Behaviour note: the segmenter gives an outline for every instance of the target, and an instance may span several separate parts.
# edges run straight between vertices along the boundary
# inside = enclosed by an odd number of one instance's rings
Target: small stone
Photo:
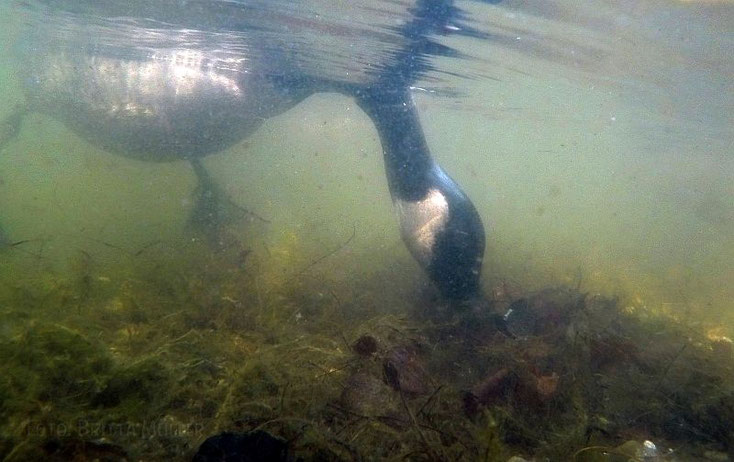
[[[472,392],[478,399],[481,404],[486,405],[494,403],[503,396],[511,378],[510,375],[510,370],[507,368],[502,368],[488,377],[473,388]]]
[[[704,452],[704,458],[707,460],[717,462],[728,462],[731,460],[727,454],[723,452],[709,450]]]
[[[394,392],[379,378],[365,372],[357,372],[349,377],[346,382],[340,398],[340,404],[350,411],[369,416],[384,415],[395,409],[396,404]]]
[[[390,386],[397,390],[416,395],[426,394],[432,392],[431,379],[417,351],[411,347],[400,346],[392,349],[387,355],[384,361],[383,366],[386,379]]]
[[[730,362],[734,358],[733,351],[733,345],[731,340],[723,336],[722,338],[714,340],[711,344],[713,354],[718,361],[726,362]]]
[[[377,340],[373,337],[369,335],[362,335],[353,343],[352,348],[356,353],[362,356],[369,356],[377,352],[378,348],[378,344]]]
[[[555,372],[548,376],[543,376],[537,377],[536,382],[536,387],[539,397],[544,400],[550,399],[556,393],[558,386],[559,380],[559,376]]]

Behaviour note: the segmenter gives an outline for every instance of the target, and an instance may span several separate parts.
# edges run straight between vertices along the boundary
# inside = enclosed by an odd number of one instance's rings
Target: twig
[[[340,331],[340,336],[345,345],[346,349],[345,351],[348,352],[352,350],[352,346],[349,343],[346,337],[342,331]]]
[[[19,248],[21,245],[32,242],[39,241],[41,242],[41,249],[45,242],[45,239],[26,239],[18,241],[9,241],[0,233],[0,251],[4,248],[10,249],[14,249],[32,256],[38,258],[42,258],[41,254],[36,254],[32,252]]]
[[[410,409],[405,398],[403,393],[402,388],[398,388],[399,393],[404,407],[406,411],[410,418],[412,424],[429,451],[434,454],[433,455],[437,456],[436,459],[445,460],[445,457],[437,457],[440,455],[434,449],[421,429],[414,415]]]
[[[429,404],[442,388],[444,386],[440,385],[434,391],[425,402],[421,407],[416,414],[420,415],[425,407]]]
[[[163,241],[157,240],[155,240],[145,245],[135,252],[134,251],[133,256],[138,256],[151,247],[152,247],[162,242]]]
[[[347,362],[347,363],[340,367],[336,368],[327,369],[317,364],[312,361],[308,361],[308,364],[321,370],[323,373],[315,378],[321,378],[343,370],[350,366],[355,360],[351,360]]]
[[[583,281],[583,272],[581,267],[580,265],[577,269],[577,274],[576,276],[577,280],[575,289],[578,293],[579,292]]]
[[[137,250],[133,251],[112,243],[99,239],[88,236],[83,236],[84,238],[109,248],[117,250],[131,256],[136,257],[140,255],[145,251],[150,248],[154,246],[162,243],[163,241],[159,240],[155,240],[147,243]],[[77,237],[70,234],[71,237]]]
[[[231,201],[230,201],[234,207],[240,210],[244,215],[249,216],[264,223],[269,224],[273,222],[261,216],[256,213],[249,210]]]
[[[88,236],[86,236],[86,239],[88,239],[92,241],[107,247],[115,249],[126,253],[130,253],[129,251],[121,247],[111,243],[98,239]]]
[[[280,418],[275,418],[262,423],[256,427],[252,431],[264,430],[263,428],[273,423],[286,422],[292,422],[303,423],[304,427],[309,426],[317,426],[314,422],[306,419],[295,417],[278,417]]]
[[[291,280],[298,277],[307,271],[311,268],[327,258],[337,253],[347,246],[353,239],[356,234],[356,226],[353,226],[353,231],[349,238],[335,249],[328,253],[323,255],[312,262],[288,279]]]
[[[348,415],[349,415],[363,419],[368,419],[371,417],[366,415],[355,412],[337,405],[333,403],[327,403],[326,407],[330,407],[340,412],[342,412]]]
[[[286,383],[283,387],[282,392],[280,398],[279,407],[280,409],[280,413],[283,413],[284,409],[284,404],[285,394],[289,386],[290,382],[286,382]]]
[[[679,357],[688,346],[688,342],[685,342],[682,346],[666,366],[657,383],[652,392],[657,392],[672,366]]]
[[[345,448],[349,452],[352,457],[354,461],[361,462],[362,458],[357,450],[348,443],[343,441],[334,435],[327,435],[332,441]]]
[[[573,456],[573,460],[577,460],[578,457],[581,453],[593,450],[598,451],[604,451],[605,453],[623,456],[634,462],[639,462],[640,460],[638,458],[622,452],[610,447],[604,446],[590,446],[581,449],[575,452]]]

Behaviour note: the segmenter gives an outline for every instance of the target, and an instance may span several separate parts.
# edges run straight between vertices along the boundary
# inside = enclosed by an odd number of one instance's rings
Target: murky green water
[[[206,167],[235,203],[251,212],[229,229],[239,243],[210,256],[186,229],[197,181],[184,162],[153,164],[117,157],[93,146],[47,115],[31,114],[23,120],[19,134],[0,150],[0,220],[10,241],[0,251],[0,289],[6,314],[0,341],[11,344],[20,335],[69,329],[106,353],[77,353],[121,362],[102,373],[120,377],[130,358],[147,357],[156,368],[170,358],[160,354],[186,335],[197,338],[172,357],[216,362],[219,357],[240,388],[270,380],[283,393],[281,377],[263,379],[271,359],[305,334],[324,338],[319,367],[336,370],[349,360],[339,331],[347,332],[347,344],[366,331],[386,342],[370,317],[410,310],[427,283],[400,240],[384,176],[378,137],[368,118],[347,97],[327,94],[312,96],[290,111],[267,121],[257,133],[227,151],[205,159]],[[484,78],[450,80],[466,97],[435,96],[416,89],[415,95],[430,148],[445,169],[466,189],[489,230],[482,283],[497,300],[512,300],[548,287],[570,286],[586,293],[618,298],[620,311],[669,315],[705,339],[728,342],[734,332],[734,59],[734,5],[728,3],[654,1],[554,5],[541,12],[520,4],[468,5],[483,26],[502,36],[516,35],[515,43],[479,44],[468,39],[445,39],[479,60],[441,59],[439,69],[461,66]],[[178,414],[175,426],[196,416],[205,429],[186,444],[198,444],[209,432],[226,429],[238,391],[211,380],[210,407],[226,401],[232,408]],[[0,59],[0,118],[24,100],[13,62],[4,49]],[[4,36],[14,37],[13,7],[5,2],[0,13]],[[2,454],[8,455],[21,430],[16,422],[3,437]],[[236,357],[266,351],[244,371]],[[287,351],[288,366],[315,359]],[[2,408],[4,418],[18,419],[24,406]],[[26,420],[51,425],[31,406]],[[171,457],[136,448],[143,459]],[[711,451],[732,451],[712,436]],[[179,311],[187,312],[188,320],[164,321]],[[63,394],[35,400],[63,403]],[[210,334],[228,339],[216,345],[207,342]],[[175,416],[175,405],[166,405],[159,413]],[[166,375],[158,383],[180,380],[179,375]],[[83,401],[69,406],[82,413]],[[181,394],[195,401],[196,391]],[[163,399],[151,390],[149,400]],[[629,439],[658,436],[634,434]]]

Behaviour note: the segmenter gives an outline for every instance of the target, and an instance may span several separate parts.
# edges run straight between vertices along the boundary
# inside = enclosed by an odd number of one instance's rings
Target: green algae
[[[63,275],[41,268],[28,278],[4,277],[0,290],[2,309],[0,403],[0,456],[5,460],[188,460],[205,438],[218,432],[263,430],[284,438],[295,456],[307,460],[506,460],[515,455],[562,460],[612,460],[633,443],[649,439],[683,460],[732,451],[734,440],[729,423],[734,420],[733,364],[730,341],[706,337],[707,329],[644,310],[632,310],[622,301],[563,287],[525,294],[511,305],[522,314],[508,319],[515,338],[499,333],[492,322],[465,321],[464,315],[452,313],[431,295],[396,301],[394,306],[356,312],[355,306],[377,307],[367,291],[359,294],[359,302],[325,283],[278,270],[287,265],[302,267],[309,264],[289,237],[278,246],[248,257],[243,266],[240,248],[224,254],[188,244],[175,253],[151,250],[146,259],[131,253],[112,267],[99,266],[91,254],[79,253]],[[496,300],[496,311],[507,307]]]

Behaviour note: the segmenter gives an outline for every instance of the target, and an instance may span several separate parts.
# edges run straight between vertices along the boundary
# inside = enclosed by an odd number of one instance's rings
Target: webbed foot
[[[27,111],[20,106],[16,106],[10,114],[0,122],[0,150],[4,149],[4,147],[18,136],[23,118]]]

